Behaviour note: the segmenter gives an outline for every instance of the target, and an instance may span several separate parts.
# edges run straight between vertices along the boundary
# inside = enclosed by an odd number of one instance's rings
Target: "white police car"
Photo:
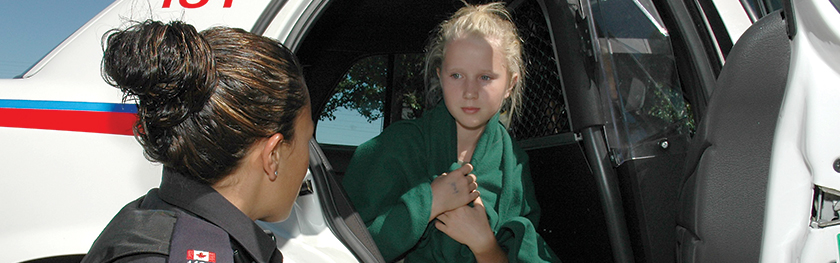
[[[750,1],[666,0],[516,0],[507,2],[525,41],[529,73],[523,114],[510,131],[529,155],[538,198],[543,210],[538,230],[564,262],[837,262],[840,258],[840,205],[840,74],[840,3],[835,0]],[[290,262],[378,262],[382,259],[338,183],[355,146],[395,121],[416,117],[422,112],[422,84],[417,75],[425,41],[435,24],[462,5],[460,1],[340,0],[116,0],[16,79],[0,79],[0,174],[3,184],[0,229],[1,262],[77,262],[119,208],[158,185],[162,167],[144,160],[140,146],[130,134],[136,108],[122,101],[120,92],[103,82],[99,69],[102,52],[101,37],[110,29],[125,26],[129,20],[183,20],[201,29],[217,25],[243,28],[284,42],[303,62],[316,117],[316,141],[312,144],[310,172],[291,218],[279,224],[260,223],[278,236],[278,246]]]

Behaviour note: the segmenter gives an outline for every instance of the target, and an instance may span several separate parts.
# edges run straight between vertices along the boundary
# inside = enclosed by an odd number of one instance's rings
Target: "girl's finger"
[[[435,219],[437,219],[439,223],[440,222],[444,224],[449,220],[449,218],[447,214],[444,213],[440,215]]]
[[[447,233],[448,228],[447,227],[445,224],[440,221],[436,221],[435,223],[435,227],[442,232]]]
[[[482,200],[481,199],[479,195],[473,202],[474,203],[474,207],[478,207],[480,206],[483,210],[485,207]]]
[[[475,199],[480,198],[480,192],[477,190],[473,190],[470,194],[470,198],[474,200]],[[482,206],[483,208],[483,203]]]
[[[451,172],[450,173],[462,175],[466,176],[467,175],[473,170],[473,166],[470,164],[466,164],[455,170]]]

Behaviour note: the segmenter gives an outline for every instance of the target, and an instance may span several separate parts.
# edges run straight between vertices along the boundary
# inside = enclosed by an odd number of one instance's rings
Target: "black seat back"
[[[677,262],[758,262],[760,254],[766,195],[766,190],[772,145],[776,124],[786,85],[790,58],[790,41],[787,36],[786,25],[781,13],[777,11],[766,16],[755,23],[744,33],[732,49],[722,70],[709,103],[707,113],[702,121],[692,142],[686,160],[686,178],[681,190],[677,223]]]

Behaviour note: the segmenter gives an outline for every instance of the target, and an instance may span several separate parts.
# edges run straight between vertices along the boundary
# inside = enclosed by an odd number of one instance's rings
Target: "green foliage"
[[[337,86],[334,94],[319,116],[320,120],[335,120],[335,113],[337,109],[344,108],[356,111],[370,123],[384,116],[386,89],[389,71],[394,74],[394,94],[399,94],[394,97],[393,105],[401,105],[402,112],[395,115],[402,119],[419,117],[424,100],[424,92],[422,76],[422,54],[400,54],[398,55],[380,55],[363,58],[351,67]],[[394,60],[394,69],[389,69],[389,58]]]
[[[425,85],[423,77],[423,54],[401,54],[396,56],[395,81],[397,88],[396,99],[399,100],[397,105],[401,105],[400,109],[401,111],[398,115],[400,119],[410,119],[419,118],[424,110],[425,100]]]
[[[696,128],[691,107],[683,97],[681,92],[679,92],[679,87],[665,86],[658,83],[652,90],[654,95],[652,103],[650,103],[651,107],[647,109],[646,113],[650,116],[658,118],[666,123],[675,124],[679,126],[687,128],[692,135]]]
[[[341,82],[337,85],[335,94],[326,105],[320,116],[320,120],[335,120],[335,111],[339,108],[344,108],[356,110],[370,122],[382,117],[382,113],[387,79],[387,56],[371,56],[363,59],[351,67],[345,75]]]

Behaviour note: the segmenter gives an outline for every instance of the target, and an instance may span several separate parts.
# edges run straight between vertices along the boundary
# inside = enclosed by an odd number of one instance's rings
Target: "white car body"
[[[761,262],[837,262],[840,258],[840,227],[836,224],[821,227],[812,218],[811,213],[814,202],[815,187],[822,188],[836,196],[840,187],[840,170],[836,166],[840,158],[840,86],[840,25],[840,12],[828,1],[815,1],[793,0],[792,4],[795,12],[797,31],[791,43],[791,60],[788,84],[775,135],[768,184],[764,231],[761,256]],[[837,199],[824,204],[829,213],[836,213]]]

